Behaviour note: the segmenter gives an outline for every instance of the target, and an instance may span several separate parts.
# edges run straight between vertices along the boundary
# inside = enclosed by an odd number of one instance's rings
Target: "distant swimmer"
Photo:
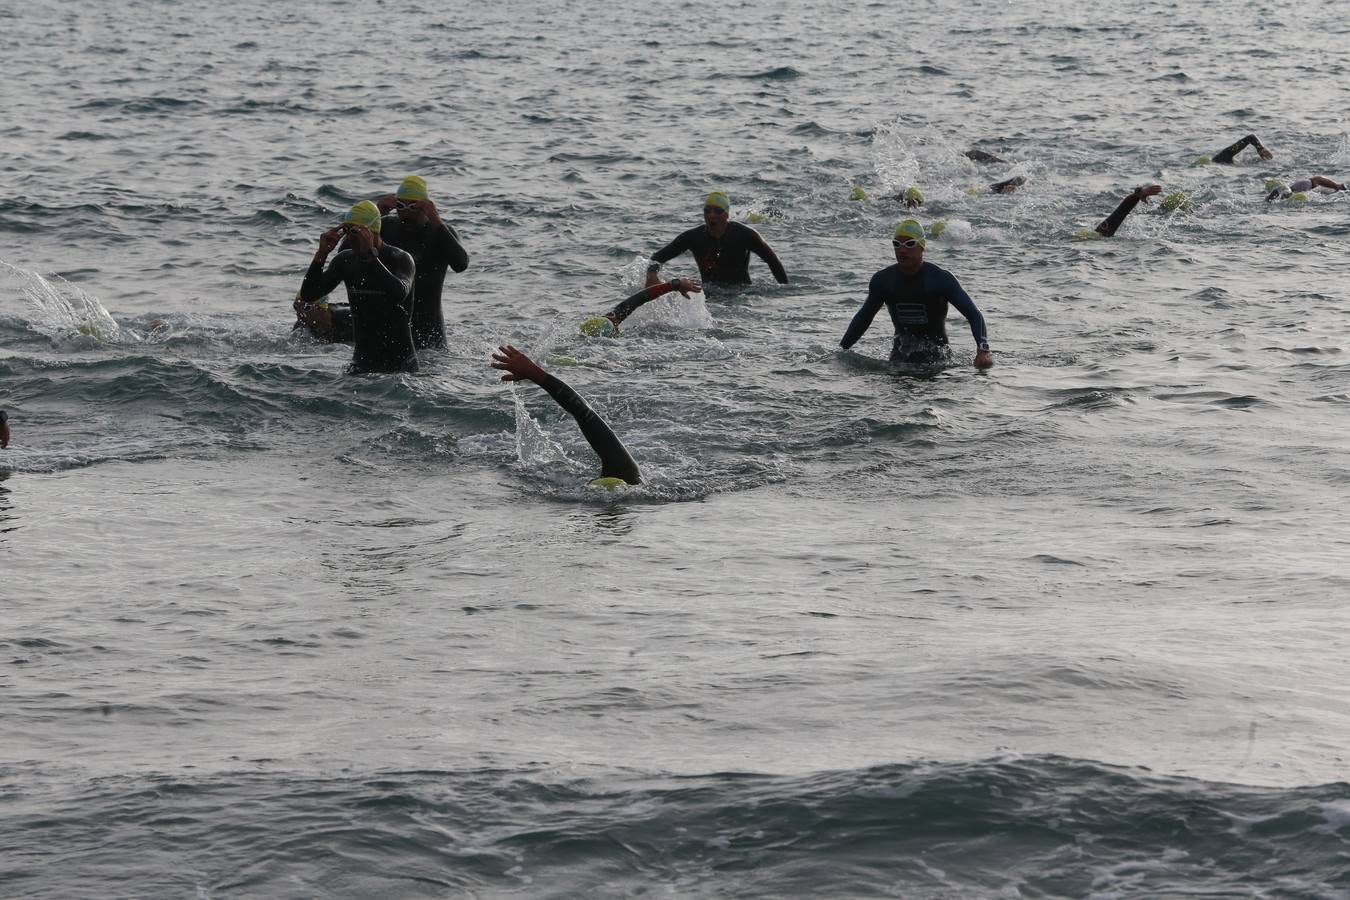
[[[971,149],[966,152],[965,156],[975,162],[989,164],[998,163],[1002,163],[1005,161],[993,154],[977,149]]]
[[[1266,203],[1277,199],[1306,199],[1306,193],[1311,192],[1314,188],[1319,187],[1335,192],[1348,190],[1345,184],[1321,175],[1314,175],[1309,178],[1301,179],[1289,184],[1284,183],[1274,179],[1267,180],[1266,185],[1268,192],[1265,198]]]
[[[1000,194],[1011,194],[1026,183],[1027,177],[1019,175],[988,185],[986,189],[991,193]],[[967,195],[977,196],[983,193],[985,189],[973,187],[966,190]]]
[[[0,409],[0,449],[7,448],[11,437],[10,427],[8,423],[8,416],[6,411]]]
[[[1211,163],[1232,164],[1236,155],[1248,146],[1254,147],[1262,160],[1269,160],[1273,158],[1273,154],[1266,148],[1254,134],[1249,134],[1236,142],[1220,151],[1212,157],[1202,156],[1195,160],[1194,165],[1203,165]]]
[[[778,283],[785,284],[789,282],[784,267],[768,244],[752,227],[729,220],[730,202],[726,193],[715,191],[708,195],[703,208],[704,224],[686,231],[652,255],[647,274],[647,286],[659,284],[659,270],[663,264],[687,251],[694,254],[703,283],[719,283],[746,284],[751,282],[748,269],[750,253],[759,256],[769,267]]]
[[[882,305],[887,306],[895,331],[891,360],[895,364],[930,365],[944,361],[949,355],[945,321],[950,303],[967,319],[977,346],[974,366],[983,369],[993,365],[984,319],[976,305],[949,272],[923,259],[926,242],[924,230],[918,221],[907,218],[897,226],[892,242],[897,263],[877,272],[869,284],[867,300],[854,316],[840,342],[843,350],[851,347],[865,334]]]
[[[623,444],[603,419],[589,407],[585,400],[563,381],[546,372],[523,353],[512,346],[500,346],[492,357],[491,367],[507,372],[501,377],[503,381],[531,380],[542,388],[567,412],[575,418],[583,435],[602,462],[600,476],[590,483],[612,488],[621,483],[635,485],[641,482],[638,466]]]
[[[609,336],[617,333],[619,325],[638,308],[672,291],[677,291],[688,299],[690,292],[700,293],[703,285],[697,280],[685,278],[677,278],[672,280],[645,287],[615,306],[609,313],[589,319],[582,323],[581,329],[584,334]]]
[[[415,262],[414,299],[411,322],[414,344],[418,349],[446,347],[446,340],[442,304],[442,291],[447,268],[459,273],[467,270],[469,258],[455,229],[442,221],[435,205],[429,197],[426,181],[419,176],[413,175],[404,179],[395,194],[378,199],[377,205],[384,214],[381,235],[383,241],[409,253]]]
[[[1126,218],[1141,201],[1147,202],[1147,198],[1162,193],[1161,185],[1151,184],[1138,187],[1123,199],[1114,211],[1091,231],[1081,231],[1076,233],[1076,237],[1088,239],[1113,237]],[[1185,200],[1184,195],[1176,195],[1178,205]],[[1170,204],[1169,208],[1178,208]]]
[[[376,204],[366,199],[354,205],[340,225],[324,232],[296,300],[297,305],[313,304],[325,297],[340,283],[345,283],[352,324],[353,354],[351,372],[416,372],[418,365],[410,328],[410,320],[415,263],[408,253],[380,240],[381,218]],[[345,238],[347,244],[325,268],[328,255]]]

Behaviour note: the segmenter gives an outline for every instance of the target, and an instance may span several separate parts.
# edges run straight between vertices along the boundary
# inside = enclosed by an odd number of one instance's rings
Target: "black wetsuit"
[[[442,290],[447,267],[461,273],[468,267],[469,257],[460,242],[457,232],[449,225],[411,225],[400,220],[395,213],[382,218],[381,239],[409,253],[415,261],[414,300],[411,323],[414,345],[418,348],[445,348],[446,341],[442,307]]]
[[[1249,134],[1235,143],[1215,154],[1212,158],[1213,163],[1231,164],[1237,153],[1249,146],[1254,146],[1258,152],[1265,149],[1257,137],[1253,134]]]
[[[1112,237],[1126,218],[1143,198],[1138,192],[1133,192],[1124,198],[1115,210],[1093,229],[1103,237]]]
[[[617,477],[630,484],[639,484],[641,480],[638,466],[623,444],[606,423],[571,387],[551,374],[544,373],[537,382],[561,407],[575,418],[583,435],[601,460],[601,472],[599,477]]]
[[[1015,176],[1008,179],[989,185],[991,192],[1002,194],[1008,194],[1012,193],[1019,187],[1026,183],[1026,179],[1024,176]]]
[[[989,153],[978,149],[971,149],[965,153],[965,156],[973,161],[981,163],[1001,163],[1004,161],[995,155]]]
[[[311,302],[327,295],[340,283],[345,283],[353,325],[353,356],[351,368],[352,372],[414,372],[419,369],[410,329],[411,295],[416,265],[409,254],[385,242],[378,252],[362,257],[350,248],[337,253],[325,269],[321,260],[313,260],[300,290],[302,301]]]
[[[841,342],[841,347],[847,349],[854,345],[865,333],[883,304],[887,307],[895,330],[891,359],[894,363],[923,364],[937,362],[946,357],[948,341],[945,326],[948,304],[956,307],[967,319],[978,347],[987,350],[988,342],[984,319],[975,304],[949,272],[929,262],[924,262],[917,273],[908,276],[901,271],[898,263],[876,273],[871,280],[866,301],[853,318]]]
[[[673,282],[663,282],[645,288],[632,295],[617,305],[607,316],[616,326],[622,322],[641,306],[674,290],[675,286]]]
[[[779,283],[786,284],[788,279],[784,268],[772,250],[757,231],[741,223],[728,221],[726,230],[720,239],[710,233],[706,224],[690,229],[653,254],[649,272],[658,270],[662,264],[687,251],[694,253],[703,282],[751,283],[748,269],[750,253],[755,253],[766,263]]]

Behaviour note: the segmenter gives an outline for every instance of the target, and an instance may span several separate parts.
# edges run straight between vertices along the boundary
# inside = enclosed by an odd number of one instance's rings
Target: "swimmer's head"
[[[1202,166],[1212,164],[1212,158],[1208,156],[1200,156],[1193,161],[1192,166]]]
[[[905,207],[914,208],[924,203],[924,197],[920,189],[916,186],[910,186],[903,193],[902,197]]]
[[[621,478],[610,476],[602,476],[589,481],[589,485],[601,488],[612,492],[626,486],[628,483]]]
[[[1102,235],[1095,230],[1083,229],[1074,232],[1073,238],[1077,240],[1097,240],[1102,238]]]
[[[1294,192],[1286,199],[1291,202],[1306,202],[1308,199],[1307,193],[1301,192]]]
[[[1173,191],[1165,196],[1161,202],[1161,208],[1166,211],[1188,211],[1193,207],[1189,198],[1183,191]]]
[[[597,316],[585,320],[580,327],[581,333],[588,336],[600,336],[607,337],[612,336],[617,332],[612,320],[604,316]]]
[[[849,197],[849,201],[859,201],[868,199],[868,196],[865,190],[860,186],[854,186],[851,190]]]
[[[1285,183],[1278,179],[1274,178],[1267,178],[1264,182],[1264,189],[1268,192],[1277,190],[1282,191],[1287,190]]]
[[[426,181],[421,177],[414,174],[403,179],[396,192],[395,197],[399,200],[428,200],[429,196]]]
[[[901,242],[911,240],[916,241],[920,248],[926,247],[926,237],[923,227],[916,219],[911,218],[902,221],[896,226],[893,236],[893,242]]]
[[[928,230],[930,235],[935,238],[940,237],[946,229],[948,224],[947,220],[937,220],[930,225]]]
[[[730,200],[726,193],[719,191],[712,191],[706,198],[704,202],[705,214],[709,207],[715,208],[724,214],[729,214],[730,210]]]
[[[381,222],[381,214],[375,203],[369,200],[364,200],[355,204],[345,215],[342,221],[347,224],[353,224],[362,226],[377,234],[380,232]]]

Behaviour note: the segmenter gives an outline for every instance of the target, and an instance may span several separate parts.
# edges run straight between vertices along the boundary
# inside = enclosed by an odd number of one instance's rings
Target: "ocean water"
[[[1350,898],[1350,703],[1345,694],[1350,296],[1345,281],[1350,194],[1264,204],[1265,178],[1350,177],[1345,17],[1324,4],[923,0],[914,4],[509,2],[495,5],[0,1],[0,398],[15,431],[0,468],[0,897],[463,897]],[[347,376],[350,351],[292,335],[290,304],[320,234],[354,201],[386,192],[417,172],[471,254],[469,271],[446,278],[449,351],[425,354],[417,376]],[[952,315],[952,365],[931,373],[893,370],[885,314],[851,353],[837,346],[905,211],[889,196],[914,183],[928,196],[921,220],[950,223],[927,257],[956,274],[986,315],[997,365],[976,373],[968,327]],[[651,303],[613,339],[583,338],[575,326],[636,290],[650,253],[693,223],[714,188],[775,247],[792,281],[779,287],[755,260],[755,285]],[[574,425],[537,387],[500,384],[487,359],[505,341],[536,355],[599,408],[642,465],[645,484],[616,495],[586,486],[597,465]],[[1192,211],[1140,207],[1113,241],[1075,242],[1138,183],[1188,192]],[[1276,154],[1216,168],[1189,165],[1252,131]],[[969,195],[967,189],[1019,174],[1029,181],[1016,195]],[[1006,160],[979,166],[962,155],[974,146]]]

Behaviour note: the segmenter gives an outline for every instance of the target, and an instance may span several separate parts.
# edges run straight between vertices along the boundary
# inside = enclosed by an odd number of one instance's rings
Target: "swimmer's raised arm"
[[[1222,150],[1213,157],[1213,163],[1231,164],[1237,153],[1249,146],[1253,146],[1262,160],[1272,160],[1273,155],[1259,140],[1254,134],[1250,134]]]
[[[641,480],[638,466],[622,443],[602,418],[566,383],[548,373],[525,354],[512,346],[500,346],[492,357],[491,367],[507,372],[502,377],[503,381],[531,380],[544,389],[565,410],[575,418],[585,438],[601,459],[601,478],[618,478],[630,484],[639,484]]]
[[[701,293],[702,286],[700,280],[684,278],[677,278],[670,281],[647,286],[632,295],[614,307],[606,316],[616,327],[640,307],[672,291],[678,291],[687,298],[690,292]]]
[[[1116,209],[1105,219],[1095,227],[1095,231],[1103,237],[1112,237],[1126,218],[1138,203],[1146,198],[1161,193],[1162,187],[1156,183],[1137,188],[1123,199]]]

